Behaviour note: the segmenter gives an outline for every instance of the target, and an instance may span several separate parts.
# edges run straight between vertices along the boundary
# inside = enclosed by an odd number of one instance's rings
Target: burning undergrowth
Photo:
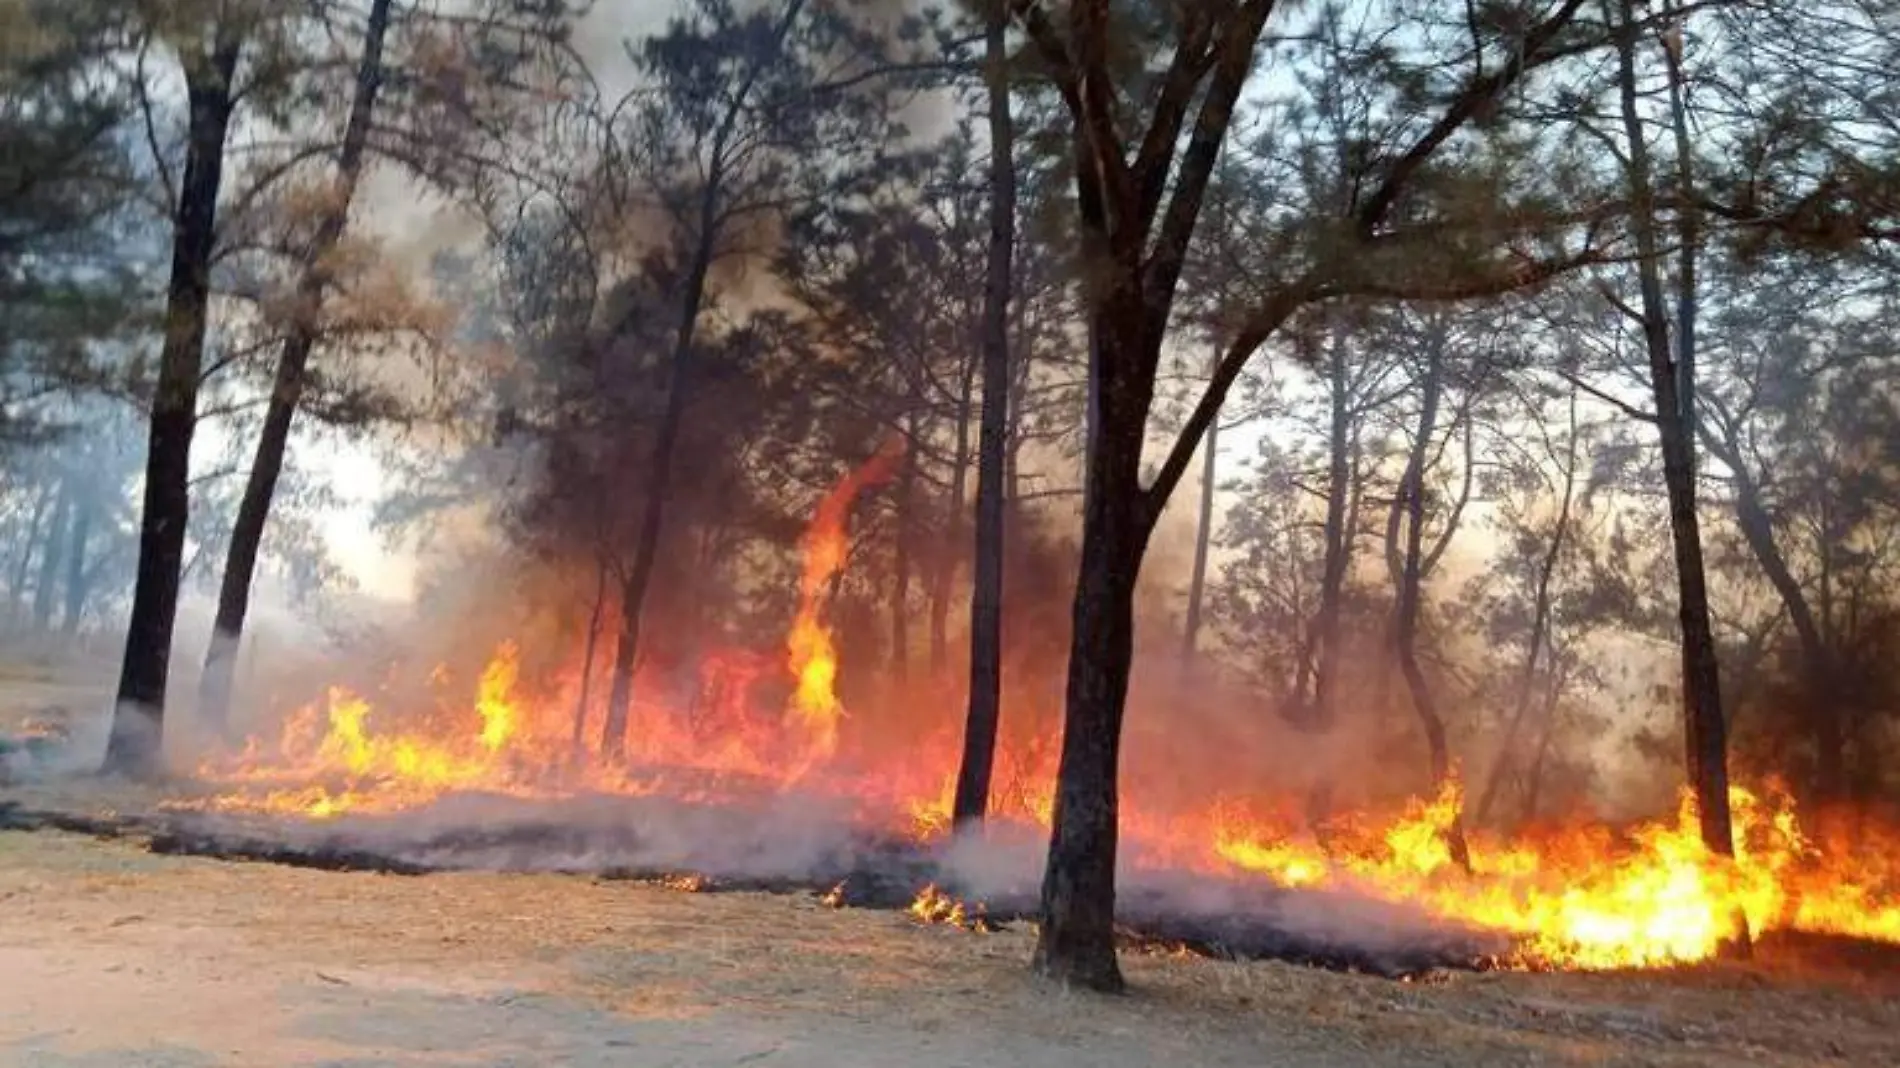
[[[155,851],[406,874],[456,871],[555,872],[665,883],[681,889],[813,892],[840,906],[910,909],[920,920],[974,927],[1020,922],[1034,913],[1049,814],[1048,794],[1005,790],[983,835],[950,836],[944,817],[955,741],[926,736],[902,759],[879,762],[828,737],[812,747],[808,718],[773,716],[750,731],[724,730],[707,740],[668,731],[664,708],[637,716],[624,759],[577,747],[562,717],[519,692],[515,649],[503,645],[463,699],[404,716],[342,690],[290,717],[279,736],[206,761],[189,789],[101,820],[13,810],[0,823],[142,836]],[[1757,935],[1900,943],[1900,835],[1865,821],[1852,839],[1811,836],[1786,793],[1735,788],[1738,857],[1714,858],[1701,846],[1693,806],[1685,802],[1671,818],[1614,829],[1585,819],[1511,839],[1473,834],[1469,872],[1452,862],[1447,839],[1463,805],[1457,789],[1392,810],[1341,815],[1316,832],[1272,800],[1205,791],[1199,804],[1133,791],[1125,798],[1118,917],[1130,941],[1240,959],[1272,958],[1397,976],[1453,967],[1626,968],[1695,963],[1713,955],[1740,915]],[[1029,762],[1019,779],[1052,783],[1054,769]]]
[[[199,769],[207,795],[173,800],[159,848],[396,871],[479,869],[707,879],[709,885],[831,890],[845,903],[907,906],[927,890],[981,907],[993,922],[1030,911],[1050,812],[1047,792],[1004,792],[989,835],[952,841],[945,818],[955,737],[920,737],[901,758],[870,759],[803,717],[778,717],[697,739],[659,708],[640,713],[622,760],[575,747],[567,726],[516,691],[515,650],[504,645],[460,706],[397,719],[340,690],[292,719],[274,748],[258,743]],[[1122,919],[1140,935],[1242,955],[1331,961],[1381,972],[1499,960],[1528,967],[1623,968],[1693,963],[1714,955],[1741,915],[1755,934],[1794,931],[1900,944],[1900,836],[1875,821],[1821,836],[1804,826],[1790,796],[1771,787],[1734,789],[1738,857],[1715,858],[1702,847],[1688,800],[1670,817],[1619,829],[1582,819],[1512,838],[1473,834],[1469,872],[1452,860],[1448,833],[1461,816],[1462,796],[1455,788],[1392,810],[1348,813],[1315,830],[1269,798],[1204,792],[1198,801],[1131,791],[1123,806]],[[1052,783],[1053,768],[1009,753],[1024,768],[1004,780]]]
[[[1035,828],[1000,826],[980,838],[922,841],[869,830],[821,798],[786,796],[709,804],[661,798],[589,796],[543,801],[460,793],[407,811],[312,820],[278,814],[196,810],[186,800],[153,811],[90,817],[0,807],[0,829],[54,828],[144,838],[154,852],[414,876],[457,871],[570,874],[660,884],[683,891],[810,892],[835,907],[907,910],[920,921],[981,931],[1033,920],[1040,863]],[[1241,960],[1275,959],[1399,978],[1442,969],[1484,969],[1513,952],[1509,937],[1352,892],[1284,887],[1258,879],[1212,877],[1190,872],[1132,869],[1125,874],[1118,915],[1126,944]]]

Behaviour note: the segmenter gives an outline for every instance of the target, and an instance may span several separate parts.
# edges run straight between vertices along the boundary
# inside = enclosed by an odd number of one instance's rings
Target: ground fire
[[[1710,958],[1733,933],[1729,917],[1743,917],[1752,933],[1809,932],[1900,944],[1900,829],[1859,823],[1856,847],[1807,827],[1788,792],[1769,781],[1732,788],[1738,852],[1733,861],[1712,855],[1701,843],[1691,796],[1670,817],[1614,829],[1585,818],[1508,838],[1474,834],[1469,874],[1453,863],[1446,836],[1465,804],[1456,780],[1437,796],[1417,798],[1395,811],[1355,813],[1328,820],[1321,835],[1290,816],[1287,798],[1214,790],[1197,805],[1163,804],[1132,790],[1121,813],[1134,865],[1274,887],[1339,891],[1423,907],[1433,916],[1504,936],[1511,948],[1497,962],[1520,967],[1598,969],[1677,965]],[[547,802],[579,796],[670,797],[716,805],[721,783],[823,796],[870,830],[925,845],[945,839],[957,748],[953,723],[946,723],[903,755],[875,761],[849,750],[833,683],[839,654],[822,609],[828,586],[843,569],[850,504],[862,489],[888,477],[902,453],[887,447],[824,497],[805,540],[799,607],[784,669],[797,683],[782,719],[760,709],[710,741],[686,728],[677,710],[649,709],[630,738],[628,760],[575,759],[567,700],[529,700],[519,691],[518,647],[504,642],[474,681],[465,707],[419,721],[341,688],[290,716],[279,738],[253,740],[240,757],[211,760],[200,773],[223,791],[192,806],[321,820],[347,813],[398,814],[463,791]],[[981,927],[984,906],[931,883],[919,892],[910,913],[925,922]],[[999,820],[1046,830],[1050,798],[1031,791],[999,804]],[[1052,746],[1046,738],[1001,755],[1035,782],[1053,783]],[[825,895],[835,903],[848,897],[842,884]]]

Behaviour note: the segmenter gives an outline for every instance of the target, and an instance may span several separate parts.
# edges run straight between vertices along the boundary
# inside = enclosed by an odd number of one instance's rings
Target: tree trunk
[[[1201,481],[1196,537],[1182,640],[1182,661],[1184,666],[1191,665],[1196,657],[1199,633],[1202,629],[1206,580],[1214,517],[1219,440],[1218,420],[1209,425],[1203,445]],[[1212,355],[1210,375],[1217,371],[1222,349],[1216,347]]]
[[[52,515],[49,522],[34,593],[33,614],[35,626],[43,632],[51,630],[58,586],[61,576],[61,567],[67,545],[67,531],[72,511],[72,494],[69,481],[62,479],[58,490]]]
[[[1216,377],[1149,488],[1142,485],[1142,458],[1162,350],[1191,236],[1218,155],[1273,4],[1249,0],[1225,18],[1183,166],[1157,163],[1129,172],[1127,148],[1113,132],[1113,91],[1102,78],[1107,4],[1081,5],[1072,20],[1087,73],[1065,96],[1075,120],[1075,173],[1092,340],[1091,376],[1097,419],[1087,458],[1081,557],[1074,604],[1064,726],[1034,968],[1057,981],[1113,991],[1122,987],[1113,939],[1121,731],[1133,656],[1135,591],[1140,567],[1157,518],[1231,385],[1231,377]],[[1149,135],[1165,145],[1172,115],[1182,114],[1181,82],[1171,74],[1172,100],[1161,107]],[[1247,333],[1265,338],[1295,307],[1292,300]],[[1174,187],[1161,229],[1151,233],[1170,178]]]
[[[948,616],[951,599],[961,560],[957,548],[963,544],[963,517],[966,495],[970,448],[970,429],[973,413],[973,395],[977,362],[967,361],[960,381],[955,423],[956,440],[953,453],[951,483],[946,519],[946,527],[937,564],[932,576],[930,615],[930,662],[933,680],[944,680],[949,668]]]
[[[909,607],[912,565],[911,544],[915,529],[914,516],[916,497],[916,461],[918,434],[917,417],[914,408],[906,417],[905,427],[906,449],[898,476],[895,507],[892,590],[890,602],[889,630],[891,647],[891,680],[899,692],[908,687],[910,676],[910,654]],[[913,396],[913,406],[919,400]]]
[[[1065,718],[1049,854],[1041,898],[1042,923],[1035,955],[1035,968],[1051,977],[1096,989],[1117,990],[1122,984],[1113,944],[1115,870],[1118,846],[1118,774],[1121,731],[1132,662],[1135,583],[1154,521],[1139,476],[1152,379],[1145,388],[1137,374],[1144,357],[1136,346],[1160,344],[1140,319],[1141,303],[1122,294],[1103,302],[1097,367],[1105,375],[1098,392],[1101,418],[1090,456],[1079,574],[1074,601]]]
[[[601,552],[596,563],[596,579],[584,645],[583,659],[570,742],[570,751],[577,765],[582,759],[585,751],[585,724],[591,699],[593,672],[604,610],[604,601],[609,571],[606,554]]]
[[[660,547],[673,462],[689,394],[692,355],[707,282],[720,235],[719,229],[729,157],[743,115],[762,66],[755,65],[732,95],[709,142],[709,163],[700,193],[692,253],[680,293],[681,302],[673,347],[666,365],[665,406],[649,465],[645,505],[630,568],[622,587],[622,614],[603,736],[602,757],[615,761],[623,756],[641,628],[641,615]],[[789,0],[774,29],[770,47],[780,49],[801,14],[806,0]]]
[[[26,525],[19,554],[13,565],[9,586],[9,622],[17,622],[26,608],[25,600],[29,574],[36,550],[43,552],[41,530],[47,511],[57,497],[58,487],[54,485],[41,488],[34,498],[34,504]]]
[[[347,227],[351,206],[359,185],[375,107],[383,79],[382,59],[393,0],[372,0],[353,97],[337,161],[336,190],[302,259],[289,333],[280,352],[266,414],[228,544],[214,626],[200,684],[200,719],[220,736],[228,731],[233,679],[258,559],[276,487],[284,466],[290,432],[306,386],[308,361],[321,333],[321,307],[333,279],[330,261]]]
[[[1772,518],[1762,503],[1760,489],[1741,452],[1732,440],[1720,439],[1703,424],[1701,439],[1731,471],[1737,524],[1743,538],[1781,602],[1800,644],[1809,721],[1816,750],[1816,793],[1820,798],[1838,798],[1846,780],[1846,741],[1838,703],[1832,692],[1834,685],[1831,649],[1806,590],[1796,578],[1779,544]]]
[[[1406,527],[1393,636],[1395,652],[1413,704],[1428,742],[1432,790],[1437,797],[1453,782],[1447,734],[1417,653],[1417,631],[1422,599],[1426,468],[1443,390],[1443,350],[1446,340],[1436,323],[1429,338],[1417,432],[1399,492]],[[1470,861],[1461,815],[1455,813],[1445,833],[1452,861],[1468,873]]]
[[[1015,236],[1016,185],[1007,47],[1008,9],[998,2],[989,15],[986,36],[986,57],[991,167],[989,238],[983,330],[983,383],[971,609],[969,694],[964,744],[953,802],[953,824],[960,827],[981,823],[987,813],[1000,711],[1006,456],[1010,410],[1010,304]]]
[[[173,251],[165,317],[165,336],[150,416],[136,577],[104,771],[151,776],[160,770],[164,709],[189,510],[189,469],[209,303],[211,263],[216,241],[216,219],[226,139],[234,107],[233,82],[242,44],[228,25],[220,24],[209,54],[188,55],[184,61],[189,121],[185,166],[174,217]]]
[[[1677,353],[1676,366],[1684,436],[1689,445],[1690,479],[1697,477],[1694,445],[1698,437],[1697,395],[1695,361],[1699,293],[1697,281],[1699,253],[1702,241],[1700,212],[1697,207],[1693,158],[1678,47],[1666,45],[1663,50],[1667,66],[1672,130],[1676,152],[1677,183],[1681,195],[1676,210],[1678,252]],[[1677,12],[1673,33],[1682,34],[1684,16]],[[1664,0],[1665,9],[1675,9],[1673,0]]]
[[[1336,319],[1332,319],[1328,347],[1329,423],[1327,507],[1323,530],[1324,540],[1320,597],[1312,633],[1302,649],[1292,708],[1297,726],[1321,734],[1334,726],[1337,699],[1336,678],[1342,656],[1341,619],[1345,580],[1351,565],[1352,533],[1357,527],[1356,463],[1346,347]],[[1306,820],[1316,832],[1329,820],[1336,784],[1324,777],[1311,784],[1306,801]]]
[[[631,564],[621,591],[621,620],[602,741],[603,758],[613,761],[623,757],[645,597],[649,589],[664,528],[664,516],[676,451],[689,393],[689,366],[715,239],[712,228],[716,207],[715,187],[710,184],[702,200],[701,221],[704,227],[698,238],[683,291],[680,321],[666,374],[666,404],[648,468],[645,505]]]
[[[65,596],[63,630],[69,636],[77,634],[84,611],[89,590],[89,572],[86,566],[86,555],[94,513],[97,507],[89,494],[82,492],[76,496],[69,544],[67,550],[67,573],[65,581]]]
[[[1341,620],[1344,583],[1350,567],[1350,534],[1347,522],[1347,510],[1352,487],[1350,390],[1348,381],[1346,347],[1336,323],[1329,344],[1330,415],[1329,424],[1329,470],[1321,586],[1311,670],[1311,707],[1303,712],[1316,729],[1330,729],[1335,717],[1335,681],[1340,658]]]
[[[1637,34],[1633,0],[1622,0],[1618,47],[1622,119],[1630,150],[1628,167],[1646,350],[1661,446],[1679,588],[1686,750],[1689,777],[1698,807],[1702,842],[1714,855],[1734,856],[1726,761],[1726,726],[1721,703],[1719,668],[1710,614],[1696,505],[1693,442],[1688,436],[1681,376],[1672,358],[1656,231],[1656,213],[1648,149],[1639,113],[1635,65]],[[1678,358],[1692,361],[1694,353],[1683,349]],[[1746,939],[1745,925],[1738,933]]]
[[[1540,564],[1533,596],[1532,622],[1524,664],[1520,673],[1514,709],[1473,812],[1473,821],[1481,825],[1486,821],[1512,760],[1518,737],[1532,705],[1539,657],[1547,640],[1552,603],[1551,585],[1567,539],[1575,492],[1578,433],[1576,409],[1577,392],[1573,387],[1569,401],[1569,431],[1563,489],[1559,512],[1549,545]]]

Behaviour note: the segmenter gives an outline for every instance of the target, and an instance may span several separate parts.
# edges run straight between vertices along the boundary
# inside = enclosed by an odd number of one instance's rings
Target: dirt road
[[[1900,1000],[1871,986],[1734,970],[1651,977],[1484,975],[1408,985],[1280,965],[1233,965],[1153,956],[1129,961],[1133,996],[1111,999],[1052,990],[1025,974],[1028,934],[921,929],[899,914],[830,910],[807,898],[693,893],[579,878],[487,875],[404,877],[329,873],[148,855],[134,844],[47,833],[0,833],[0,1066],[475,1065],[756,1065],[782,1068],[1223,1065],[1342,1066],[1900,1064]]]

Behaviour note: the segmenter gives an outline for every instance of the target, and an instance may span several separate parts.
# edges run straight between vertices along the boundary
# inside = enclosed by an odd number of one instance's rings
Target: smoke
[[[939,887],[999,921],[1036,915],[1042,866],[1038,831],[1005,822],[928,847],[867,831],[848,805],[820,795],[796,793],[695,803],[662,798],[584,797],[539,803],[492,795],[458,794],[394,816],[348,816],[324,823],[211,815],[169,816],[160,821],[153,848],[326,866],[381,869],[417,873],[466,870],[583,874],[675,881],[712,888],[828,891],[848,904],[902,908],[929,886]],[[1418,909],[1341,890],[1296,890],[1151,866],[1125,855],[1119,874],[1118,920],[1143,936],[1245,959],[1276,958],[1401,975],[1441,966],[1471,967],[1509,950],[1508,938],[1431,917]]]

